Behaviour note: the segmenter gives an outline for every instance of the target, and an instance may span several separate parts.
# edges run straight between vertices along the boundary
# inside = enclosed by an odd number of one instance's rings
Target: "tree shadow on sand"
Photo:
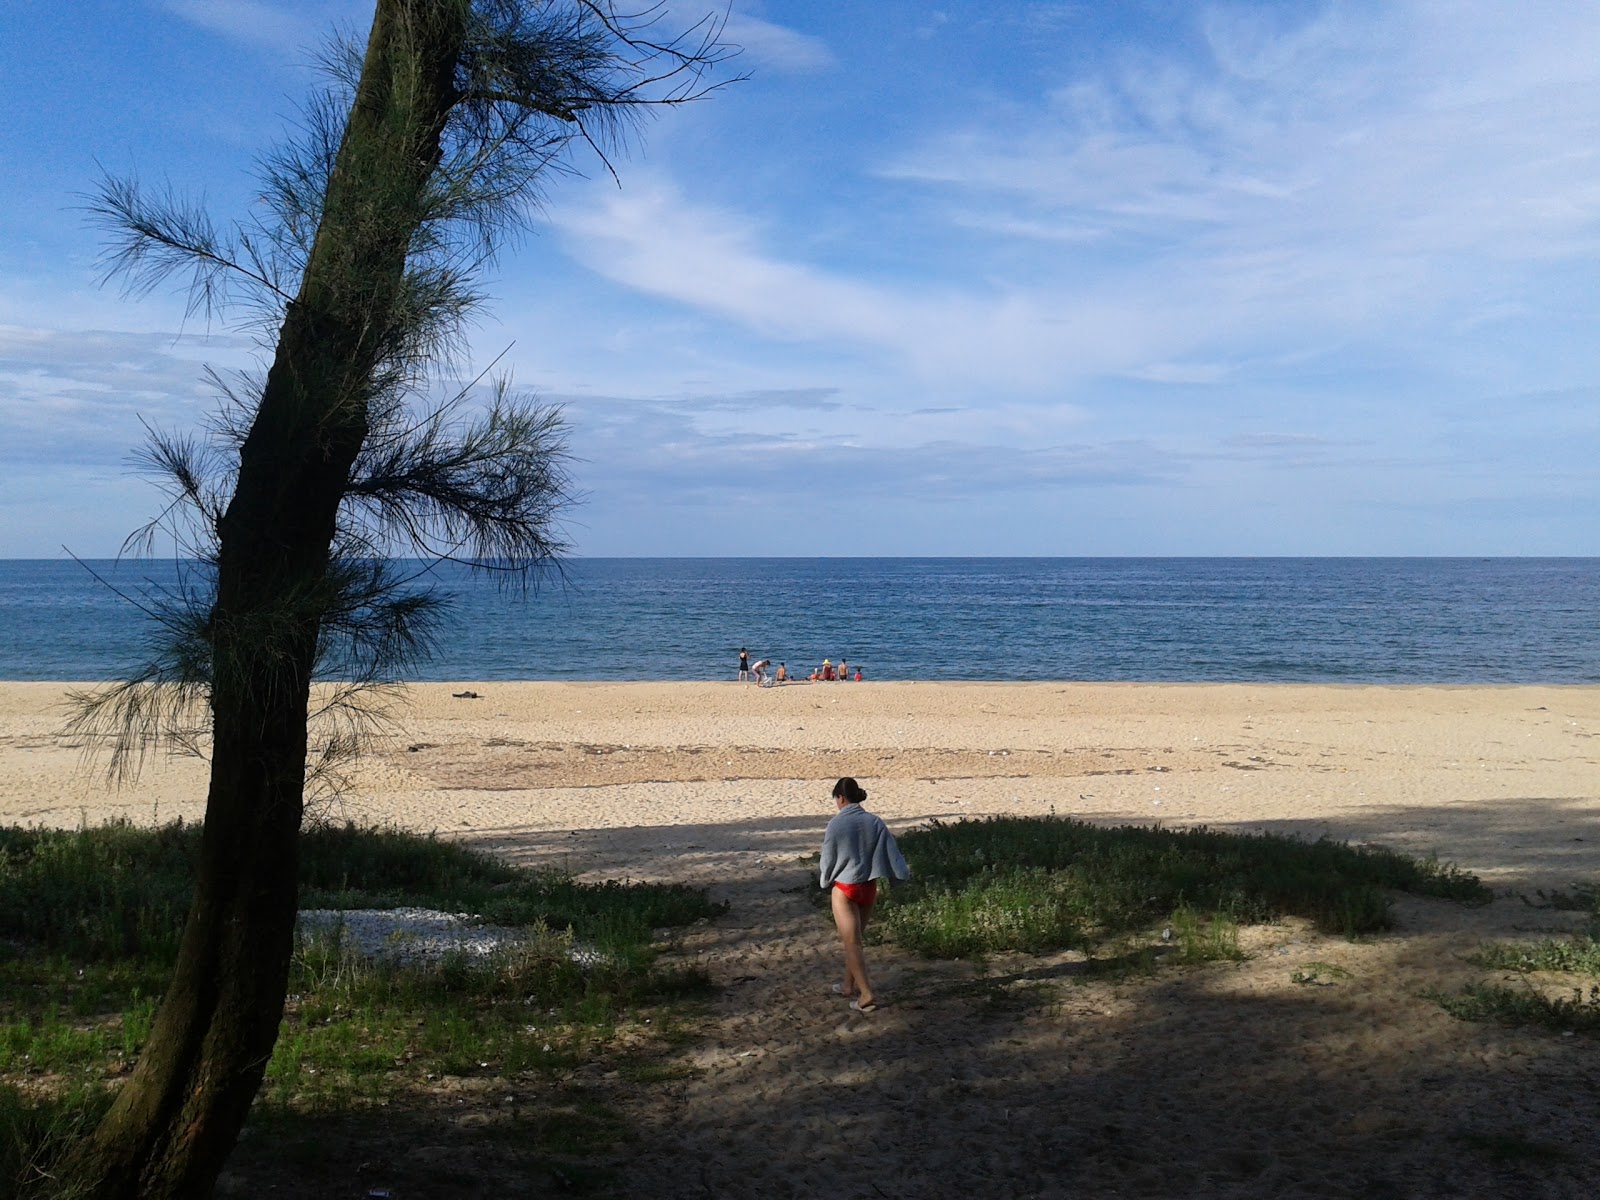
[[[723,976],[727,988],[698,1080],[677,1084],[674,1103],[641,1102],[637,1118],[651,1131],[625,1175],[630,1196],[908,1196],[1025,1195],[1268,1196],[1302,1190],[1344,1196],[1583,1195],[1600,1161],[1590,1133],[1599,1114],[1600,1049],[1593,1040],[1455,1022],[1430,996],[1482,975],[1462,959],[1481,939],[1571,927],[1571,917],[1504,898],[1484,909],[1398,896],[1394,931],[1353,945],[1294,923],[1257,930],[1250,962],[1096,978],[1063,956],[998,956],[980,968],[874,951],[897,1002],[866,1019],[829,1010],[823,991],[833,972],[831,934],[804,894],[773,887],[764,867],[737,872],[720,863],[740,936],[709,939],[708,955],[743,946]],[[1287,821],[1224,828],[1375,843],[1464,864],[1513,894],[1595,878],[1600,819],[1578,800],[1526,798],[1432,809],[1376,808],[1336,827]],[[814,822],[760,821],[743,830],[752,845],[815,830]],[[1294,982],[1309,962],[1342,963],[1350,978],[1322,986]]]
[[[1248,962],[1088,972],[1079,955],[995,956],[983,963],[929,961],[880,945],[871,960],[889,1003],[869,1017],[852,1014],[827,988],[839,970],[831,926],[806,893],[815,885],[803,860],[815,847],[821,822],[803,817],[536,836],[512,828],[478,831],[473,840],[529,864],[567,858],[589,870],[700,882],[734,907],[686,936],[677,952],[707,967],[720,990],[698,1034],[655,1083],[633,1083],[600,1069],[565,1082],[570,1101],[620,1113],[631,1135],[617,1144],[590,1143],[577,1157],[579,1176],[532,1149],[440,1154],[432,1166],[413,1147],[471,1148],[480,1135],[447,1097],[382,1120],[385,1144],[400,1148],[405,1196],[585,1193],[667,1200],[692,1197],[1264,1197],[1297,1194],[1347,1197],[1584,1196],[1600,1169],[1600,1040],[1456,1022],[1430,996],[1485,974],[1463,959],[1481,940],[1572,927],[1573,915],[1528,906],[1517,896],[1599,875],[1600,816],[1579,800],[1526,798],[1437,808],[1371,808],[1332,824],[1283,821],[1212,827],[1374,843],[1456,862],[1508,893],[1484,908],[1398,897],[1395,930],[1353,944],[1292,921],[1247,931]],[[370,1175],[345,1173],[339,1186],[276,1194],[365,1194]],[[237,1181],[256,1180],[248,1143],[236,1164]]]
[[[1448,805],[1374,807],[1331,820],[1281,820],[1222,826],[1226,828],[1375,843],[1412,856],[1435,856],[1477,873],[1493,887],[1511,889],[1547,888],[1600,877],[1600,797],[1516,797],[1490,800],[1464,798]]]

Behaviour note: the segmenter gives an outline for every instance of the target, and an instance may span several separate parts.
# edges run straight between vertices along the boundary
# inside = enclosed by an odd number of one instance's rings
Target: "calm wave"
[[[826,657],[862,665],[868,679],[1379,682],[1383,683],[1600,682],[1600,559],[1274,559],[580,559],[569,564],[567,580],[527,594],[448,566],[428,577],[453,603],[438,653],[411,676],[420,680],[575,679],[601,680],[733,678],[740,645],[804,674]],[[70,561],[0,561],[0,679],[114,679],[140,661],[149,620],[83,567]],[[176,568],[167,561],[88,564],[119,590],[136,597],[172,583]]]

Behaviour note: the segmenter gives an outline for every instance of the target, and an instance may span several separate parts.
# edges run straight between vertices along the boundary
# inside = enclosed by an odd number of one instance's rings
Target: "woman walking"
[[[851,998],[851,1009],[865,1013],[874,1011],[878,1004],[869,980],[864,951],[863,934],[875,903],[878,878],[909,879],[909,869],[884,821],[861,807],[868,795],[852,777],[839,778],[832,793],[837,812],[826,827],[821,853],[820,887],[830,891],[833,914],[843,948],[845,970],[843,983],[834,987],[837,993]]]

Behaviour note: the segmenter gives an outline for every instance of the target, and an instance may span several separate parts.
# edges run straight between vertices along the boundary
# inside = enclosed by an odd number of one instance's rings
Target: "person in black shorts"
[[[738,673],[737,677],[738,681],[748,681],[750,673],[750,663],[747,648],[742,647],[739,653],[738,668]]]

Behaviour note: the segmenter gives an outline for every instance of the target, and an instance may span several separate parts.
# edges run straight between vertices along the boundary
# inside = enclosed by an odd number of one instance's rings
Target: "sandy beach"
[[[678,952],[704,962],[721,989],[703,1037],[683,1052],[699,1074],[634,1095],[603,1077],[640,1131],[618,1162],[631,1196],[1270,1196],[1305,1190],[1337,1196],[1583,1195],[1599,1167],[1600,1055],[1592,1039],[1455,1022],[1427,996],[1487,976],[1462,958],[1482,941],[1574,928],[1575,915],[1539,905],[1539,892],[1600,880],[1600,688],[877,683],[795,685],[476,683],[413,685],[346,795],[320,814],[441,832],[528,863],[557,864],[585,878],[670,879],[706,885],[729,913],[688,936]],[[1394,932],[1353,945],[1291,923],[1246,931],[1249,962],[1083,981],[1071,956],[937,964],[879,946],[873,962],[891,1003],[871,1017],[853,1016],[826,993],[836,970],[833,934],[802,888],[839,775],[856,775],[892,829],[1005,812],[1297,833],[1433,854],[1480,874],[1501,897],[1485,909],[1401,898]],[[135,785],[112,790],[61,731],[66,684],[0,683],[0,822],[68,826],[120,817],[143,822],[202,816],[206,765],[195,757],[153,762]],[[1323,988],[1291,979],[1311,961],[1340,965],[1350,977]]]

